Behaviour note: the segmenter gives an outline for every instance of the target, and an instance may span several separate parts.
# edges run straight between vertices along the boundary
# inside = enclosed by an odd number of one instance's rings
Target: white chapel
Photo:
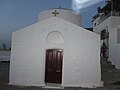
[[[63,87],[99,87],[103,86],[103,82],[101,80],[101,76],[100,55],[100,35],[93,32],[87,30],[81,27],[82,23],[82,21],[80,15],[75,13],[71,10],[66,9],[62,8],[54,8],[56,9],[52,9],[43,11],[39,14],[38,21],[36,23],[16,31],[12,33],[12,47],[11,52],[10,69],[10,73],[9,84],[15,85],[34,86],[44,86],[48,84],[48,83],[59,84]]]

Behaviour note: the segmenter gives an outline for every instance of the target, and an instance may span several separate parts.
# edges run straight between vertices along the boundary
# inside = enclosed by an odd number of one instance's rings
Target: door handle
[[[60,72],[60,70],[56,70],[56,72]]]
[[[48,69],[48,71],[52,71],[52,69]]]

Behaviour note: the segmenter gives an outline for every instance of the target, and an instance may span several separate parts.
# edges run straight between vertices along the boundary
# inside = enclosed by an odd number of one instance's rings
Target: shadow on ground
[[[72,88],[57,89],[51,89],[39,87],[32,87],[18,86],[8,85],[9,75],[9,62],[2,62],[4,63],[0,63],[0,90],[120,90],[120,85],[113,85],[107,86],[100,88],[88,88],[90,89],[86,88],[76,88],[70,87]]]

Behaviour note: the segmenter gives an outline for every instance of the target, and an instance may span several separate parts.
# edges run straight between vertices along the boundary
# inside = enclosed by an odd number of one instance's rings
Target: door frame
[[[46,76],[45,78],[46,72],[46,54],[47,50],[53,50],[62,51],[62,69],[61,67],[62,71],[61,78],[61,83],[59,84],[62,84],[63,80],[63,60],[64,54],[64,50],[59,48],[52,48],[48,49],[45,49],[45,58],[44,59],[45,61],[44,66],[45,64],[44,71],[44,82],[46,86],[47,83],[45,81]],[[55,82],[55,84],[56,84],[56,83]]]

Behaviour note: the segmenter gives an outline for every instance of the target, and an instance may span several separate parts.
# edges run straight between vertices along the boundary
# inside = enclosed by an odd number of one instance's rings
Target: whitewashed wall
[[[51,10],[47,10],[40,12],[38,19],[38,21],[41,21],[49,18],[54,17],[54,14],[51,13],[55,12],[55,10],[60,14],[56,14],[56,18],[57,17],[70,22],[80,26],[82,26],[82,20],[81,15],[76,13],[71,10],[65,9],[49,9]]]
[[[110,57],[109,57],[111,61],[112,59],[112,62],[115,66],[116,64],[116,67],[120,69],[120,43],[117,43],[117,28],[118,28],[120,28],[120,25],[116,27],[116,28],[112,29],[111,30],[109,34],[110,34],[109,42],[110,40],[109,45],[109,49],[110,47],[109,51],[111,51],[109,53]]]
[[[120,68],[120,44],[117,43],[117,27],[120,27],[119,24],[120,26],[120,17],[116,16],[111,16],[104,21],[95,27],[94,25],[93,29],[95,33],[99,33],[100,35],[100,33],[103,29],[107,27],[107,28],[109,32],[109,60],[112,61],[113,64],[116,65],[117,68]],[[96,23],[97,23],[97,19],[93,22],[93,26],[95,22]]]
[[[111,17],[107,18],[106,20],[99,24],[96,22],[99,22],[99,19],[96,19],[93,23],[93,31],[96,33],[100,34],[102,30],[105,30],[103,29],[107,27],[109,31],[111,27]],[[95,22],[97,24],[98,25],[94,26]]]
[[[99,35],[92,32],[86,30],[76,25],[63,20],[56,17],[52,17],[52,18],[47,19],[27,27],[23,29],[17,31],[13,33],[12,40],[12,45],[10,69],[10,79],[9,83],[12,84],[16,85],[35,86],[44,86],[45,84],[44,80],[45,76],[45,55],[46,49],[51,49],[55,48],[59,49],[63,49],[63,63],[62,82],[62,86],[68,87],[72,86],[73,87],[93,87],[102,86],[103,82],[101,81],[101,77],[100,56],[100,39]],[[59,32],[63,35],[64,41],[64,43],[56,43],[46,42],[46,38],[48,34],[53,31],[57,31]]]

